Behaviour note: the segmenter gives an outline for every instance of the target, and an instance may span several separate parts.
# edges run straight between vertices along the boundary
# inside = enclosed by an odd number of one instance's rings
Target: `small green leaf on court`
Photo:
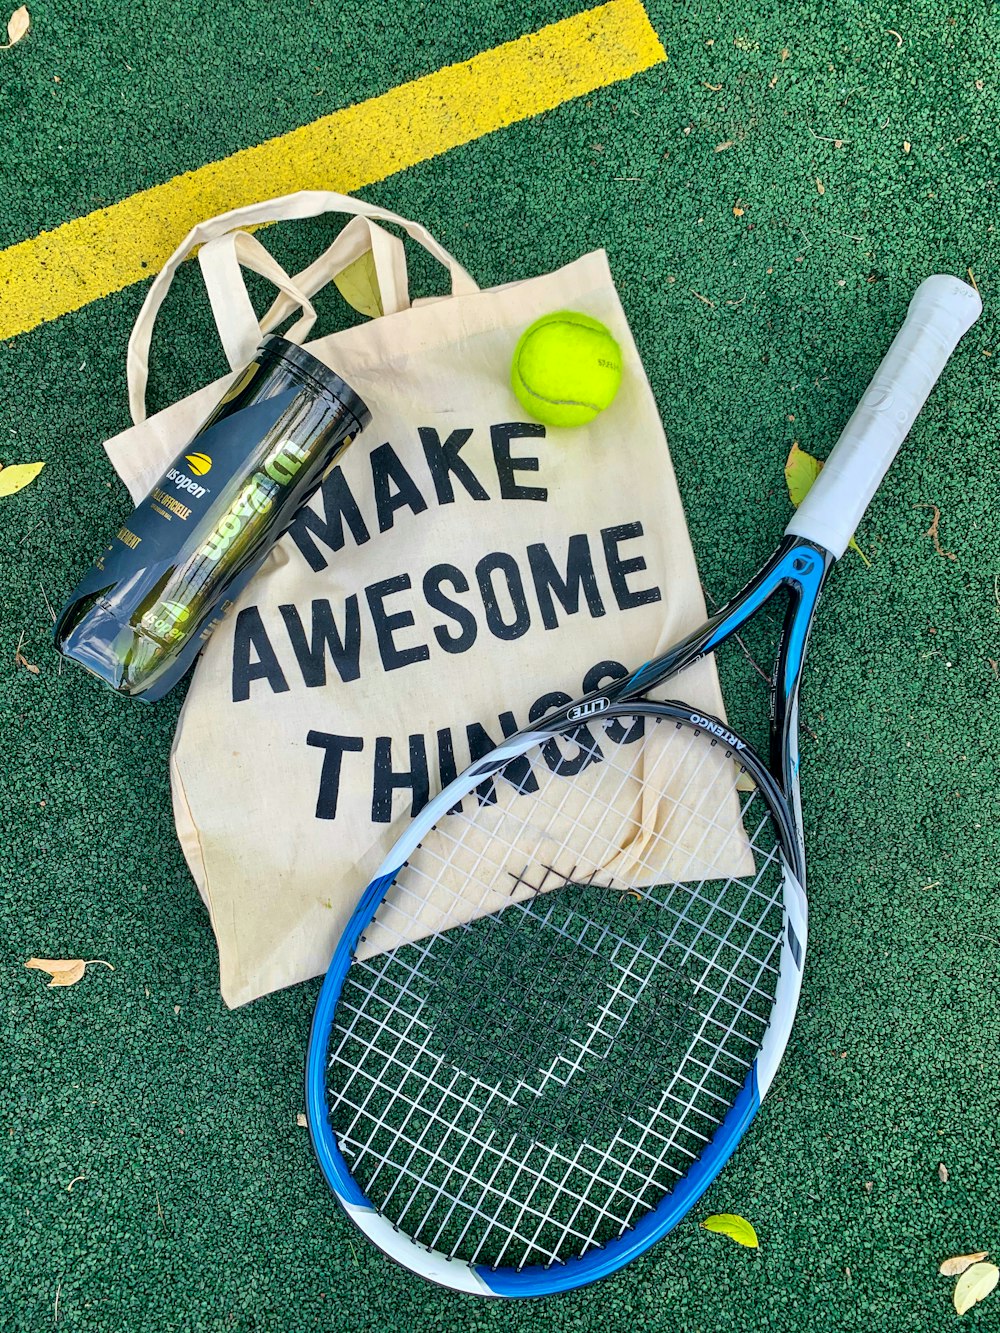
[[[960,1276],[953,1297],[956,1312],[961,1316],[992,1292],[1000,1278],[1000,1270],[995,1264],[979,1262],[973,1265]]]
[[[333,281],[342,296],[358,312],[371,318],[379,317],[384,313],[373,255],[370,250],[365,252],[334,277]]]
[[[858,545],[853,535],[849,542],[850,548],[854,550],[868,567],[871,567],[871,562]]]
[[[800,448],[797,442],[793,443],[786,461],[784,472],[790,499],[793,505],[797,507],[801,504],[823,467],[823,463]],[[869,567],[870,561],[852,537],[849,544]]]
[[[739,1244],[748,1248],[759,1248],[758,1238],[754,1228],[748,1221],[739,1215],[727,1214],[710,1216],[701,1223],[703,1229],[728,1236]]]
[[[792,504],[798,508],[822,469],[822,464],[815,458],[800,448],[797,442],[793,442],[786,462],[784,471],[789,494]]]
[[[30,464],[17,464],[5,467],[0,467],[0,497],[12,495],[29,485],[38,475],[45,465],[44,461]]]
[[[8,22],[7,27],[8,43],[0,46],[0,51],[9,49],[19,42],[27,33],[30,27],[30,17],[27,7],[22,5],[13,13]]]

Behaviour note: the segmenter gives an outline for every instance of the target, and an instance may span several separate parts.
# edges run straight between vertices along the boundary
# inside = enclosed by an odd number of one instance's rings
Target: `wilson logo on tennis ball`
[[[308,452],[290,440],[284,440],[275,453],[264,462],[262,469],[254,473],[206,541],[199,550],[199,554],[210,561],[218,560],[243,533],[251,519],[258,515],[265,515],[274,505],[279,487],[290,484],[308,458]]]
[[[606,710],[610,705],[610,700],[604,696],[583,702],[570,709],[567,715],[570,720],[580,720]]]
[[[689,720],[698,727],[715,735],[737,750],[742,750],[746,748],[745,743],[727,729],[717,722],[696,713],[689,713]]]
[[[193,453],[185,456],[185,461],[189,466],[192,472],[199,477],[203,476],[209,472],[212,466],[212,461],[211,457],[203,453]]]

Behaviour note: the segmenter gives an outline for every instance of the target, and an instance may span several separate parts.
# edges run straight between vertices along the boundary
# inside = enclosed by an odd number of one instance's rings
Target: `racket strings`
[[[484,1097],[497,1096],[497,1089],[461,1085],[460,1073],[439,1060],[420,1072],[428,1091],[437,1096],[432,1107],[424,1096],[420,1116],[408,1115],[400,1129],[391,1129],[394,1160],[390,1173],[395,1179],[380,1203],[404,1229],[431,1248],[441,1248],[445,1222],[460,1208],[466,1215],[466,1226],[451,1248],[453,1253],[472,1224],[489,1220],[492,1231],[501,1230],[505,1250],[517,1241],[524,1246],[524,1261],[547,1262],[565,1255],[565,1242],[583,1240],[585,1248],[593,1244],[603,1223],[618,1235],[641,1213],[654,1205],[697,1157],[708,1136],[691,1126],[695,1116],[702,1130],[716,1125],[738,1088],[734,1078],[728,1099],[713,1093],[713,1112],[700,1107],[684,1085],[703,1094],[708,1075],[717,1073],[721,1048],[713,1047],[702,1060],[694,1050],[663,1097],[656,1118],[626,1117],[603,1153],[584,1142],[572,1159],[554,1145],[543,1155],[542,1145],[531,1144],[520,1156],[511,1149],[516,1135],[505,1141],[483,1133]],[[389,1028],[397,1038],[394,1077],[374,1079],[371,1087],[399,1100],[403,1081],[420,1068],[415,1054],[426,1054],[429,1031],[413,1036],[411,1031]],[[585,1206],[592,1222],[586,1234],[571,1223],[562,1227],[560,1243],[541,1254],[529,1251],[535,1240],[525,1234],[525,1218],[538,1224],[551,1221],[570,1204],[573,1217]],[[377,1198],[378,1175],[389,1162],[374,1130],[389,1125],[384,1116],[370,1126],[365,1143],[345,1133],[341,1141],[357,1173],[363,1153],[374,1154],[377,1164],[366,1184],[367,1193]],[[534,1180],[534,1192],[546,1191],[545,1206],[534,1206],[528,1193],[519,1220],[503,1217],[519,1177]],[[450,1201],[446,1216],[432,1234],[427,1229],[427,1218],[411,1216],[424,1203],[428,1218],[433,1204]],[[467,1257],[474,1263],[489,1246],[490,1231],[484,1231],[476,1250]],[[473,1159],[456,1155],[456,1145],[481,1144]],[[402,1207],[395,1197],[407,1183],[411,1189]],[[678,1133],[694,1135],[694,1150]],[[488,1176],[482,1169],[484,1161],[494,1167]],[[399,1152],[409,1149],[406,1160],[399,1160]]]
[[[389,1210],[398,1187],[408,1180],[413,1187],[405,1208],[397,1208],[397,1221],[425,1243],[440,1246],[441,1231],[426,1236],[407,1214],[418,1201],[422,1187],[434,1184],[433,1170],[440,1167],[448,1173],[440,1178],[434,1200],[452,1198],[452,1213],[471,1184],[476,1192],[466,1206],[470,1221],[485,1214],[475,1198],[506,1200],[498,1191],[497,1174],[506,1166],[548,1182],[551,1192],[548,1214],[556,1203],[586,1203],[593,1215],[594,1228],[603,1221],[628,1225],[634,1211],[652,1206],[671,1183],[663,1180],[663,1168],[679,1176],[684,1172],[665,1156],[681,1154],[693,1161],[697,1154],[677,1140],[677,1128],[691,1129],[691,1110],[714,1123],[718,1117],[697,1107],[689,1094],[680,1098],[671,1090],[665,1096],[678,1102],[686,1121],[660,1108],[659,1120],[668,1126],[671,1134],[662,1138],[662,1157],[649,1152],[650,1129],[636,1130],[645,1121],[632,1117],[618,1132],[604,1153],[589,1164],[587,1186],[575,1192],[569,1172],[587,1164],[580,1151],[575,1162],[553,1148],[543,1163],[537,1151],[518,1157],[504,1149],[504,1144],[482,1134],[482,1093],[490,1097],[498,1090],[471,1085],[466,1092],[456,1086],[460,1076],[439,1061],[420,1072],[428,1091],[437,1094],[436,1105],[429,1107],[424,1096],[425,1125],[410,1115],[400,1129],[392,1131],[395,1182],[380,1203]],[[370,1093],[401,1094],[401,1082],[420,1067],[413,1055],[426,1053],[428,1031],[419,1042],[404,1030],[390,1029],[399,1039],[394,1057],[399,1066],[388,1080],[374,1076]],[[369,1126],[366,1141],[357,1140],[357,1150],[374,1153],[378,1166],[367,1183],[368,1194],[376,1196],[377,1174],[389,1161],[375,1131],[388,1125],[384,1117]],[[682,1070],[675,1083],[703,1090],[707,1073],[715,1072],[719,1053],[717,1049],[704,1062],[694,1053],[686,1065],[694,1077],[687,1078]],[[473,1161],[453,1156],[452,1142],[463,1139],[470,1144],[482,1140],[480,1151]],[[491,1177],[484,1179],[481,1170],[483,1157],[496,1162]],[[602,1185],[609,1193],[609,1207],[595,1209]],[[419,1151],[424,1161],[424,1172],[413,1170],[413,1159]],[[435,1130],[441,1150],[428,1143],[428,1130]],[[343,1135],[345,1150],[351,1157],[351,1133]],[[410,1046],[406,1059],[398,1060],[404,1042]],[[554,1166],[562,1172],[555,1180],[546,1175]],[[400,1149],[410,1151],[405,1161],[397,1160]],[[526,1211],[529,1217],[541,1211],[530,1207],[530,1198]],[[451,1078],[438,1077],[443,1067]],[[510,1240],[519,1232],[513,1224]],[[488,1242],[484,1233],[480,1248]],[[566,1236],[577,1235],[571,1227]]]
[[[419,1243],[476,1264],[551,1263],[614,1239],[663,1198],[701,1155],[745,1081],[774,1005],[782,920],[780,859],[770,814],[758,791],[736,794],[737,767],[702,735],[685,728],[670,760],[683,780],[667,785],[663,747],[603,745],[581,774],[527,791],[522,766],[508,791],[497,774],[486,806],[474,795],[441,820],[400,873],[384,912],[395,948],[355,961],[344,984],[331,1039],[328,1097],[332,1124],[353,1174],[371,1201]],[[690,882],[662,878],[662,866],[678,859],[705,871]],[[651,826],[648,807],[670,801],[669,819]],[[413,927],[444,920],[445,927],[412,942]],[[628,846],[630,878],[608,872]],[[740,873],[713,873],[716,866],[737,866]]]
[[[510,937],[511,915],[488,918],[491,933],[499,932],[502,923],[506,927],[504,947],[493,952],[492,974],[483,975],[481,968],[485,948],[464,949],[466,962],[453,967],[451,989],[458,994],[477,980],[484,984],[473,989],[472,993],[492,994],[491,981],[502,979],[503,963],[518,946],[518,941]],[[536,979],[557,977],[560,982],[584,950],[598,952],[610,926],[603,925],[596,943],[589,945],[585,936],[594,923],[586,917],[580,919],[584,930],[573,942],[576,948],[559,956],[557,952],[558,940],[554,939],[546,958],[533,956],[529,967],[522,969],[527,977]],[[523,1035],[520,1044],[511,1052],[514,1057],[523,1056],[533,1027],[522,1020],[530,1016],[522,1011],[528,1007],[523,1002],[513,1014],[508,1004],[508,1028],[513,1030],[516,1024]],[[733,920],[738,919],[723,906],[717,897],[713,902],[689,887],[687,907],[676,918],[680,925],[695,900],[704,905],[711,912],[719,912]],[[577,966],[570,1001],[589,987],[590,981],[585,968]],[[496,1056],[509,1049],[502,1033],[493,1033]],[[723,938],[703,921],[700,933],[718,944]],[[688,953],[697,961],[711,967],[711,960],[689,944]],[[572,877],[558,881],[560,886],[575,882]],[[521,924],[534,918],[522,916],[514,918]],[[472,968],[480,964],[478,977],[472,978]],[[537,987],[529,983],[527,994],[529,998]],[[669,899],[661,905],[668,910],[674,910]],[[771,998],[761,991],[761,997],[768,1006]],[[602,1030],[599,1023],[591,1032],[595,1034]],[[551,917],[550,913],[541,920],[547,924]],[[617,943],[619,947],[626,942],[619,936]],[[609,1035],[609,1041],[617,1037],[617,1031]],[[673,932],[666,943],[674,943]]]
[[[527,986],[506,999],[507,1027],[522,1034],[516,1047],[507,1047],[502,1033],[494,1032],[495,1049],[472,1048],[468,1053],[470,1060],[492,1060],[495,1079],[501,1083],[515,1061],[521,1069],[534,1030],[529,1001],[540,991],[564,994],[563,1009],[576,1015],[582,998],[594,990],[597,969],[583,965],[580,958],[601,959],[602,949],[610,943],[614,947],[609,961],[622,973],[618,980],[609,982],[610,995],[582,1042],[570,1038],[568,1045],[579,1053],[572,1058],[561,1052],[544,1072],[542,1083],[554,1078],[564,1084],[578,1071],[582,1058],[592,1055],[606,1058],[652,979],[662,980],[665,955],[676,943],[677,930],[685,916],[668,900],[657,906],[676,915],[674,926],[655,952],[611,929],[610,921],[596,927],[592,916],[570,911],[564,926],[554,931],[545,957],[534,954],[519,960]],[[468,966],[448,988],[461,995],[466,981],[486,980],[485,994],[493,994],[489,981],[512,980],[510,968],[502,965],[519,947],[513,931],[507,931],[504,946],[494,952],[493,976],[470,978]],[[719,941],[712,959],[689,943],[682,958],[672,964],[671,982],[676,989],[676,976],[691,961],[705,969],[715,969],[723,938],[704,925],[700,935]],[[450,1058],[458,1048],[462,1031],[481,1036],[466,1020],[470,1010],[457,1008],[456,1031],[443,1048]],[[555,906],[541,918],[530,912],[503,914],[504,925],[515,919],[517,931],[527,922],[551,927]],[[752,984],[749,988],[769,1009],[772,996]],[[498,1065],[497,1057],[509,1051],[514,1058],[505,1067]],[[724,910],[718,901],[711,902],[702,895],[693,895],[713,909]],[[628,904],[629,926],[634,929],[636,909]],[[560,940],[568,937],[574,948],[560,951]],[[489,925],[495,933],[501,922],[493,917]],[[559,1061],[567,1066],[564,1074],[555,1072]],[[470,957],[478,961],[481,952],[470,948]],[[600,929],[596,939],[588,941],[588,933]],[[578,934],[573,934],[574,919],[581,927]],[[531,1090],[538,1094],[543,1088],[533,1083]],[[482,993],[478,987],[465,995]],[[536,930],[534,940],[545,938]],[[566,986],[572,975],[572,989]]]
[[[568,882],[595,882],[598,877],[610,888],[616,879],[608,867],[642,839],[651,853],[628,866],[651,885],[669,879],[671,862],[679,862],[685,878],[714,878],[728,870],[716,860],[735,857],[742,833],[732,795],[732,773],[721,748],[701,734],[670,724],[667,745],[637,745],[631,752],[631,762],[623,763],[610,746],[600,752],[591,734],[582,749],[592,764],[601,753],[600,768],[595,770],[598,784],[550,781],[517,807],[505,838],[501,807],[481,806],[470,813],[462,807],[434,829],[396,882],[378,918],[378,947],[385,948],[431,928],[439,930],[502,906],[507,894],[544,892]],[[667,836],[650,832],[641,802],[646,792],[668,786],[674,823]],[[557,869],[552,860],[571,851],[580,863]],[[716,856],[699,861],[699,853],[714,835]],[[634,873],[620,887],[633,889],[638,881]],[[617,822],[613,827],[595,816],[595,810]],[[518,853],[527,851],[528,859],[518,868]],[[520,772],[513,785],[521,792]],[[590,870],[582,868],[589,856]]]

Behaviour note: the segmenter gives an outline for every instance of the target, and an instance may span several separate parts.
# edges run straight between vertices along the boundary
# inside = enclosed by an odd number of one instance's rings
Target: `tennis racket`
[[[742,590],[699,629],[632,675],[553,712],[470,767],[414,818],[365,892],[336,950],[318,1001],[307,1060],[307,1102],[313,1143],[326,1178],[349,1216],[376,1245],[415,1273],[454,1289],[491,1296],[534,1296],[581,1286],[619,1269],[668,1231],[697,1201],[735,1149],[771,1083],[789,1035],[799,993],[806,943],[805,862],[798,782],[797,700],[807,636],[825,578],[841,554],[949,356],[982,309],[977,293],[955,278],[933,275],[918,287],[901,330],[774,554]],[[787,601],[771,689],[769,757],[761,758],[739,730],[680,701],[654,702],[646,696],[734,635],[774,597]]]

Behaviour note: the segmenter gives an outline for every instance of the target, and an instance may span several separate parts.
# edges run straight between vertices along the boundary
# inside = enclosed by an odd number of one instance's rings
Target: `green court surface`
[[[669,58],[370,182],[359,193],[429,226],[485,287],[547,270],[604,246],[662,413],[706,590],[717,601],[754,570],[790,513],[781,469],[792,440],[823,458],[856,403],[921,278],[938,270],[976,279],[984,304],[857,534],[871,566],[849,553],[832,581],[814,633],[802,700],[803,796],[811,872],[810,948],[798,1021],[771,1095],[737,1154],[690,1217],[630,1267],[594,1288],[540,1303],[478,1304],[423,1283],[375,1252],[336,1208],[297,1120],[315,981],[229,1012],[218,997],[216,946],[172,829],[167,757],[184,690],[149,708],[116,698],[53,655],[47,601],[57,606],[130,505],[100,446],[126,425],[125,344],[147,287],[135,282],[34,327],[10,281],[13,247],[72,220],[581,12],[579,0],[220,4],[34,0],[30,36],[0,57],[0,316],[13,331],[1,342],[0,463],[47,461],[33,486],[0,502],[0,902],[0,1329],[300,1333],[304,1330],[793,1330],[940,1330],[956,1318],[938,1263],[952,1253],[1000,1248],[1000,903],[997,899],[1000,573],[997,467],[997,43],[996,7],[961,0],[887,5],[648,0],[645,11]],[[163,315],[150,394],[158,407],[225,371],[194,264],[186,266]],[[49,990],[28,957],[107,959],[74,988]],[[756,1253],[699,1229],[698,1220],[718,1211],[746,1215],[761,1236]],[[288,265],[313,258],[329,228],[317,221],[268,238]],[[1000,1294],[965,1317],[969,1327],[1000,1324]],[[332,298],[321,305],[326,329],[349,317]]]

